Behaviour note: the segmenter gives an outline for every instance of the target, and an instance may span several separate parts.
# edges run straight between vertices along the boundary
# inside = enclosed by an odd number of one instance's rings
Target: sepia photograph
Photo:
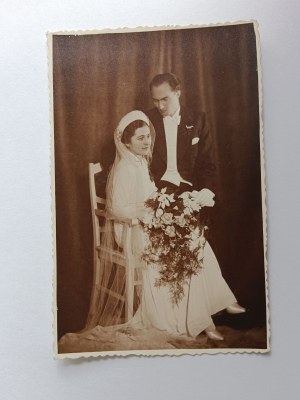
[[[255,21],[205,26],[168,27],[48,33],[49,79],[52,119],[52,198],[54,273],[54,353],[56,358],[75,358],[84,356],[167,355],[225,353],[265,353],[270,350],[266,258],[266,198],[262,120],[262,90],[258,28]]]

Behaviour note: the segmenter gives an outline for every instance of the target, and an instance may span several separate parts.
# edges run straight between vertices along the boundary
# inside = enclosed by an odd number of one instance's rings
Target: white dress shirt
[[[165,133],[167,152],[167,168],[164,175],[162,176],[161,180],[167,181],[179,186],[181,182],[187,183],[192,186],[190,182],[184,180],[179,173],[177,167],[177,142],[178,126],[180,123],[180,107],[172,116],[167,116],[163,118]]]

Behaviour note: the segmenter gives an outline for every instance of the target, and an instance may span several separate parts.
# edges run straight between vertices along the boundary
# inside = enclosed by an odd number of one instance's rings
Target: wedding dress
[[[71,333],[64,336],[59,343],[60,352],[101,351],[115,350],[172,348],[169,338],[181,335],[187,338],[194,338],[202,332],[212,324],[211,316],[236,302],[235,297],[222,276],[218,262],[208,242],[205,243],[203,265],[197,275],[193,275],[184,286],[184,296],[178,304],[172,302],[168,286],[156,286],[156,281],[159,277],[159,267],[154,264],[144,264],[141,269],[142,289],[139,295],[139,304],[135,313],[128,322],[118,324],[116,319],[113,326],[107,326],[102,317],[108,309],[111,314],[117,315],[117,307],[98,304],[104,301],[104,297],[99,297],[93,302],[91,308],[98,308],[99,317],[92,320],[99,322],[90,324],[80,333],[75,334]],[[122,127],[122,120],[115,134],[115,141],[117,152],[116,158],[110,176],[107,188],[108,196],[108,208],[112,214],[120,218],[138,218],[140,211],[144,207],[144,203],[156,189],[154,182],[150,179],[147,161],[145,157],[136,155],[127,150],[120,140],[124,127],[128,121],[129,112]],[[136,234],[131,237],[133,247],[138,248],[139,253],[136,262],[143,263],[141,256],[146,239],[142,226],[138,224],[134,229]],[[122,247],[127,239],[124,235],[124,226],[114,222],[113,233],[115,241]],[[134,111],[130,117],[149,121],[143,112]],[[95,315],[94,309],[91,315]]]
[[[218,262],[208,242],[205,243],[203,267],[197,275],[191,277],[189,282],[185,285],[183,298],[178,305],[172,303],[168,286],[157,287],[155,283],[159,276],[159,270],[157,265],[147,265],[142,270],[142,291],[139,308],[133,318],[131,326],[151,328],[177,335],[186,335],[195,337],[212,324],[211,316],[236,302],[235,297],[222,276]],[[113,211],[121,216],[135,218],[134,210],[138,208],[133,204],[143,204],[156,188],[149,176],[148,167],[145,159],[132,155],[133,164],[127,161],[119,162],[119,167],[116,171],[116,187],[113,200]],[[121,235],[117,230],[117,235],[120,239]],[[140,234],[145,235],[141,230]]]

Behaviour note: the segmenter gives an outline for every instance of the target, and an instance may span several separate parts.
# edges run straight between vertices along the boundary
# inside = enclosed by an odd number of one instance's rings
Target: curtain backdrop
[[[196,111],[206,111],[216,150],[218,177],[218,192],[217,203],[213,211],[214,218],[210,240],[220,263],[225,278],[241,303],[253,311],[252,325],[263,324],[265,320],[265,295],[264,264],[261,195],[258,84],[255,35],[252,23],[230,26],[147,32],[80,35],[54,35],[53,40],[55,170],[57,274],[58,336],[80,330],[84,325],[88,310],[93,275],[92,226],[88,180],[88,162],[100,162],[107,167],[114,159],[113,132],[122,116],[133,109],[145,110],[152,107],[148,86],[152,77],[159,73],[169,71],[179,76],[182,82],[181,103]]]

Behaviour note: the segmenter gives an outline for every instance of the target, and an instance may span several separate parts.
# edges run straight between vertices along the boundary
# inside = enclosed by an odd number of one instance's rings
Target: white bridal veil
[[[113,214],[113,205],[117,182],[120,178],[119,173],[121,164],[133,169],[137,164],[137,157],[131,152],[121,140],[125,128],[134,121],[140,120],[146,123],[150,127],[151,139],[151,143],[149,154],[142,159],[143,163],[148,164],[152,154],[155,136],[155,131],[147,116],[141,111],[136,110],[128,113],[122,118],[114,132],[114,141],[116,149],[116,153],[114,162],[110,171],[106,187],[106,210],[108,215],[112,216],[112,219],[106,218],[104,227],[105,228],[101,238],[101,246],[104,250],[99,254],[100,260],[100,265],[99,270],[94,270],[94,281],[89,312],[85,329],[89,329],[98,325],[105,326],[110,326],[120,324],[125,322],[125,312],[126,302],[123,297],[125,293],[126,281],[126,273],[125,268],[120,266],[113,262],[112,255],[114,251],[122,251],[122,248],[132,250],[132,244],[134,241],[135,251],[131,251],[130,266],[133,270],[141,264],[141,252],[137,251],[137,242],[142,240],[142,229],[136,220],[137,225],[131,227],[127,223],[118,224],[121,228],[122,236],[121,243],[116,237],[116,223],[113,219],[119,217]],[[133,218],[137,218],[138,204],[131,204],[131,211],[129,215],[124,215],[121,217]],[[134,297],[135,305],[134,309],[138,308],[139,300],[139,293],[135,292]],[[109,294],[109,291],[113,291],[116,295]],[[118,188],[118,195],[120,195],[120,188]],[[135,187],[137,192],[140,187]],[[127,318],[133,317],[128,315]]]

